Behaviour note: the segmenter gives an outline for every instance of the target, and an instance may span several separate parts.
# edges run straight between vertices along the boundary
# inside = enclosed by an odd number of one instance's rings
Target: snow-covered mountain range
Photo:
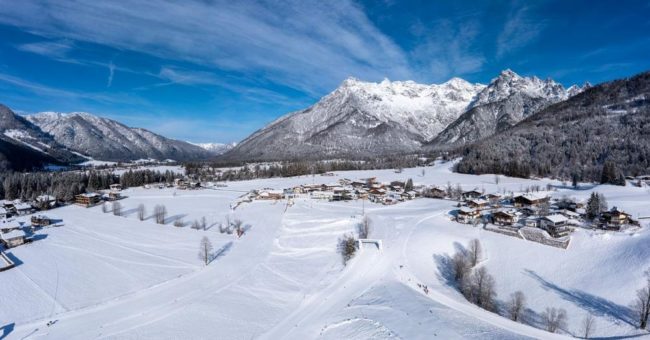
[[[545,107],[582,91],[582,87],[565,88],[552,80],[541,80],[535,77],[522,77],[510,70],[505,70],[488,85],[470,83],[460,78],[454,78],[442,84],[423,85],[410,81],[401,82],[385,80],[379,83],[363,82],[353,78],[347,79],[335,90],[307,109],[287,114],[254,133],[224,155],[228,159],[267,160],[340,157],[362,157],[420,151],[423,145],[448,145],[452,143],[472,141],[495,133],[500,127],[513,124]]]
[[[189,142],[189,143],[200,147],[214,155],[220,155],[228,151],[237,145],[237,143],[236,142],[228,143],[195,143]]]
[[[179,161],[201,159],[212,155],[202,148],[185,142],[166,138],[141,128],[132,128],[113,120],[92,115],[88,113],[66,113],[44,112],[27,116],[27,120],[50,136],[58,143],[79,154],[96,159],[111,161],[125,161],[139,159],[171,159]]]
[[[492,80],[489,85],[478,94],[476,100],[472,103],[467,111],[451,124],[434,139],[429,144],[435,147],[446,146],[452,144],[472,142],[491,135],[514,125],[529,116],[555,103],[565,100],[589,87],[588,83],[582,86],[572,86],[566,89],[560,84],[550,79],[542,80],[536,77],[522,77],[510,70],[505,70]]]

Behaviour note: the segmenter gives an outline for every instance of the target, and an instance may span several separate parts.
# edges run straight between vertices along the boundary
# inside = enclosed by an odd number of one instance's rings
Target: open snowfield
[[[608,233],[579,230],[573,233],[569,248],[564,250],[514,238],[450,221],[447,213],[455,207],[453,201],[420,199],[386,207],[366,202],[365,210],[372,223],[371,238],[383,240],[382,251],[366,245],[345,268],[335,248],[339,237],[354,230],[362,215],[362,202],[327,202],[299,198],[290,208],[285,201],[245,203],[232,212],[229,205],[247,190],[269,187],[279,189],[300,184],[333,182],[339,179],[377,177],[380,181],[413,179],[416,184],[461,184],[465,190],[520,191],[528,185],[561,184],[550,180],[527,180],[502,177],[497,187],[493,175],[475,176],[450,173],[448,163],[433,167],[406,169],[400,175],[391,170],[338,172],[335,177],[313,176],[233,182],[220,190],[183,191],[135,188],[123,191],[128,198],[121,201],[126,217],[103,214],[100,207],[86,209],[74,205],[50,211],[49,215],[63,220],[64,226],[39,230],[33,243],[12,249],[9,253],[19,265],[0,274],[0,339],[44,338],[49,339],[283,339],[433,339],[473,339],[558,338],[579,334],[581,321],[588,312],[596,317],[595,337],[649,337],[634,327],[635,320],[629,305],[643,281],[642,271],[650,265],[650,236],[648,220],[642,220],[642,230],[624,233]],[[521,289],[528,299],[528,322],[540,327],[539,315],[547,307],[562,307],[569,313],[568,327],[558,336],[484,311],[467,302],[449,283],[448,257],[474,237],[480,239],[486,252],[482,263],[495,278],[499,302],[506,302],[510,293]],[[552,193],[586,199],[593,190],[606,194],[610,207],[615,205],[637,217],[650,215],[650,191],[635,187],[591,186],[583,190],[560,189]],[[241,239],[220,233],[214,224],[225,220],[226,215],[240,219],[251,228]],[[156,225],[151,218],[139,222],[135,209],[140,202],[146,206],[148,218],[156,204],[164,204],[169,212],[166,226]],[[209,236],[217,256],[206,268],[197,257],[201,237]],[[173,220],[181,218],[187,223],[205,216],[211,229],[204,231],[173,227]]]

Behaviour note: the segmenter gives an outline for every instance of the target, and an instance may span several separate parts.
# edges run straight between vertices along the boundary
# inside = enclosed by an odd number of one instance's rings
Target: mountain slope
[[[434,137],[466,110],[485,85],[471,84],[457,77],[441,85],[423,85],[412,82],[391,82],[387,80],[380,83],[367,83],[351,78],[344,81],[341,86],[314,105],[304,110],[291,113],[282,117],[248,137],[226,154],[224,158],[249,160],[256,159],[273,160],[307,158],[348,157],[362,157],[407,152],[414,152],[420,149],[422,143]]]
[[[566,91],[562,85],[550,80],[541,80],[536,77],[522,77],[510,70],[505,70],[477,95],[476,101],[472,103],[471,108],[451,124],[428,144],[435,146],[447,146],[451,144],[461,144],[476,141],[508,128],[534,113],[539,111],[550,105],[564,100],[582,91],[582,87],[573,86]]]
[[[650,99],[650,72],[646,72],[633,77],[602,84],[591,88],[563,102],[551,106],[525,119],[518,124],[494,136],[465,148],[465,156],[457,167],[458,171],[466,173],[502,173],[521,176],[533,175],[544,176],[556,176],[564,178],[575,176],[584,180],[600,180],[603,162],[610,161],[627,175],[650,174]]]
[[[126,161],[147,158],[151,158],[160,160],[171,159],[180,161],[206,158],[210,156],[209,152],[199,147],[185,142],[169,139],[140,128],[131,128],[113,120],[102,118],[86,113],[71,113],[67,114],[50,112],[45,112],[26,117],[29,121],[38,126],[44,131],[53,136],[56,141],[72,150],[96,159],[111,161]]]
[[[5,106],[0,104],[0,164],[0,169],[7,170],[11,169],[16,170],[28,170],[36,167],[40,167],[49,163],[54,164],[60,164],[79,161],[82,159],[68,150],[62,145],[58,143],[49,135],[40,130],[39,128],[21,116],[15,114],[12,110]]]

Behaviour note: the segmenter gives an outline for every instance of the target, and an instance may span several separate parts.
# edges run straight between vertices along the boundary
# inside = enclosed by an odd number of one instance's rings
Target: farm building
[[[0,232],[0,241],[6,248],[10,248],[18,246],[24,244],[26,241],[26,233],[21,229],[16,228],[3,233],[4,232]]]
[[[446,196],[446,192],[444,189],[436,187],[432,187],[434,188],[428,188],[423,191],[423,195],[424,197],[437,198],[443,198]]]
[[[83,193],[85,194],[76,195],[75,198],[75,203],[79,205],[87,207],[91,207],[97,204],[101,201],[101,197],[99,194],[95,193]]]
[[[122,189],[122,188],[121,184],[111,184],[109,187],[111,191],[121,191]]]

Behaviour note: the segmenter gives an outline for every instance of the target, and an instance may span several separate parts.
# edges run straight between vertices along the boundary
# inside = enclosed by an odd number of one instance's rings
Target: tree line
[[[170,171],[163,172],[148,170],[130,170],[119,175],[111,171],[82,171],[66,172],[0,173],[0,198],[11,200],[17,199],[26,200],[33,200],[40,195],[48,194],[63,202],[69,202],[73,200],[75,195],[87,192],[94,192],[98,190],[107,189],[113,184],[120,184],[124,188],[141,186],[146,184],[166,182],[171,184],[178,175]]]

